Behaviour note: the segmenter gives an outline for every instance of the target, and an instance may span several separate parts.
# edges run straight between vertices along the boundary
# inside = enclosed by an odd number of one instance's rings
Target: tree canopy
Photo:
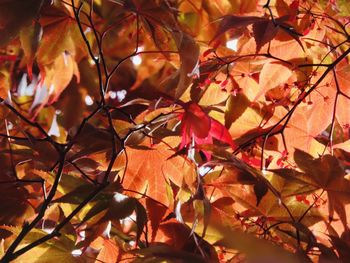
[[[0,0],[0,262],[324,262],[348,262],[350,255],[349,205],[350,201],[350,175],[350,4],[345,0],[43,0]]]

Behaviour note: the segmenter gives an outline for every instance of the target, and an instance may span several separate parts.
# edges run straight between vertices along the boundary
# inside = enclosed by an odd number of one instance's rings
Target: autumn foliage
[[[333,262],[349,262],[350,258],[350,62],[350,4],[346,0],[75,0],[0,0],[0,262]]]

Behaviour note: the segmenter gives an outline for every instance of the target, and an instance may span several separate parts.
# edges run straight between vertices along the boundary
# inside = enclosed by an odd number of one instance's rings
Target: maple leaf
[[[304,177],[309,180],[316,186],[328,192],[329,212],[331,218],[332,218],[335,210],[337,212],[345,228],[348,226],[346,209],[344,205],[350,203],[350,181],[344,177],[345,173],[338,160],[333,155],[325,155],[319,158],[314,158],[309,154],[299,150],[296,150],[294,154],[294,158],[299,168],[305,172]]]
[[[216,225],[218,232],[217,236],[222,239],[218,239],[217,243],[227,248],[232,248],[237,249],[242,252],[246,254],[247,258],[247,262],[286,262],[293,263],[300,262],[295,254],[293,254],[273,245],[273,244],[267,242],[263,242],[259,239],[252,235],[238,231],[234,231],[230,228],[221,226],[218,224]]]
[[[251,16],[231,16],[227,15],[227,16],[222,17],[220,22],[219,27],[212,41],[216,39],[223,34],[229,30],[233,30],[237,31],[241,30],[254,23],[259,21],[263,21],[264,19],[259,17]]]
[[[28,262],[34,262],[43,263],[52,261],[63,262],[82,263],[87,259],[83,256],[79,257],[74,257],[71,253],[75,246],[74,240],[72,240],[70,235],[62,234],[62,237],[58,240],[53,240],[52,242],[43,244],[34,248],[34,254],[25,254],[19,257],[16,261],[21,263]],[[24,240],[23,244],[30,244],[35,241],[47,235],[45,231],[40,229],[36,229],[27,236]],[[20,227],[1,226],[1,228],[11,232],[14,236],[18,236],[20,232]]]
[[[0,226],[0,262],[65,262],[168,261],[199,262],[264,261],[299,262],[287,250],[292,251],[303,262],[344,261],[348,260],[350,187],[349,174],[350,81],[348,20],[350,12],[348,0],[249,0],[204,0],[184,1],[128,0],[82,1],[0,0],[0,223],[12,226]],[[194,150],[204,154],[205,165],[198,164],[199,154],[192,156]],[[187,150],[190,154],[188,159],[180,155]],[[254,234],[248,237],[241,230]]]
[[[257,99],[263,94],[267,91],[287,82],[287,81],[292,75],[292,71],[287,67],[286,66],[279,63],[274,63],[268,62],[270,63],[265,63],[260,73],[259,79],[259,83],[261,88],[261,90],[256,97],[255,100]]]
[[[271,41],[276,35],[278,31],[278,26],[271,20],[262,20],[264,21],[253,23],[253,28],[254,38],[256,42],[256,53],[259,53],[260,49],[267,43]]]
[[[181,132],[182,140],[179,148],[180,150],[184,148],[189,146],[193,139],[196,145],[205,144],[212,144],[214,138],[229,145],[234,149],[236,147],[228,131],[224,125],[208,116],[199,105],[193,102],[189,102],[184,105],[185,112],[179,115],[179,119],[181,120]],[[206,156],[209,157],[209,155]]]
[[[121,249],[117,246],[115,241],[112,239],[101,238],[97,241],[99,241],[101,250],[100,250],[96,259],[97,262],[113,263],[118,261],[121,257]]]
[[[80,49],[84,50],[85,46],[82,44],[82,40],[79,34],[79,30],[77,26],[75,21],[70,17],[70,12],[65,8],[58,8],[53,5],[43,11],[43,15],[39,21],[42,27],[42,38],[38,47],[37,54],[37,59],[39,64],[43,65],[47,65],[52,63],[59,56],[64,52],[70,53],[73,57]],[[66,37],[62,37],[63,34]]]
[[[10,185],[0,185],[0,189],[3,194],[0,196],[1,205],[0,207],[2,211],[6,211],[7,212],[0,215],[0,224],[22,224],[26,218],[30,217],[33,213],[33,208],[29,204],[28,199],[30,195],[29,191],[23,187],[19,187],[14,185],[8,184]],[[0,177],[3,182],[4,178]]]
[[[148,196],[166,205],[172,205],[173,200],[169,200],[169,197],[167,193],[167,186],[170,181],[179,186],[186,176],[193,173],[194,167],[185,159],[179,156],[172,157],[175,151],[167,146],[178,142],[178,138],[174,137],[171,137],[164,140],[168,145],[161,143],[154,145],[150,144],[149,140],[144,141],[143,143],[133,148],[127,147],[126,152],[127,150],[128,161],[125,173],[125,177],[123,185],[125,189],[139,192],[141,194],[145,193]],[[120,158],[121,163],[125,163],[124,159]]]

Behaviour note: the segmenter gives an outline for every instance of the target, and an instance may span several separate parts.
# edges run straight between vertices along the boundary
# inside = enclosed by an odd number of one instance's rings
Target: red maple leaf
[[[289,19],[290,22],[295,22],[297,18],[299,5],[299,0],[294,0],[289,6],[290,10],[288,11],[290,12]]]
[[[193,102],[189,102],[184,105],[185,112],[180,114],[179,118],[181,121],[181,132],[182,140],[180,146],[180,150],[191,144],[193,138],[196,145],[205,144],[212,144],[214,138],[231,146],[233,149],[236,148],[231,136],[227,130],[224,125],[208,116],[198,104]],[[206,154],[207,158],[211,155]]]

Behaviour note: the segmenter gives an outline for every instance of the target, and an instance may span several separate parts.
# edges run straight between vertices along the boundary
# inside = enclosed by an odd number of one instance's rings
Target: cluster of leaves
[[[350,257],[349,205],[350,201],[350,68],[348,56],[350,52],[350,8],[346,0],[184,0],[0,0],[0,262],[267,262],[346,262]]]

